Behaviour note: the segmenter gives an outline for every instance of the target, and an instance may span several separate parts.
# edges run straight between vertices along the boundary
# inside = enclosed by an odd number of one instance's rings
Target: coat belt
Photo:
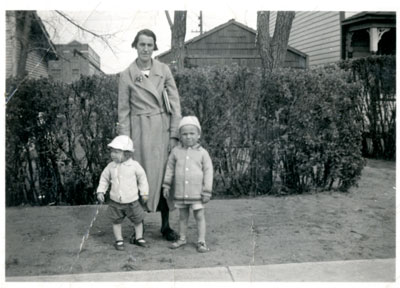
[[[136,112],[131,112],[132,114],[130,115],[135,116],[152,116],[162,114],[166,112],[165,109],[152,109],[150,110],[144,110]]]

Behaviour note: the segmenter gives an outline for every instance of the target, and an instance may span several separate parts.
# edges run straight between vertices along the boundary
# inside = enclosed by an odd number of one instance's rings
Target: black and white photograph
[[[316,1],[271,3],[216,1],[182,1],[137,3],[133,1],[43,1],[7,0],[2,12],[4,96],[1,121],[1,188],[3,192],[1,242],[4,249],[2,287],[55,285],[62,287],[94,285],[120,287],[184,287],[191,285],[296,286],[323,285],[397,287],[396,260],[396,78],[397,6],[392,0],[372,5],[340,2],[325,6]]]

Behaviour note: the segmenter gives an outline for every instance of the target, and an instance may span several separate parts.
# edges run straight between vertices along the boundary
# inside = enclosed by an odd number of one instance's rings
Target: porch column
[[[353,57],[353,53],[352,42],[353,32],[347,32],[346,35],[345,55],[345,59],[349,59]]]
[[[378,50],[378,44],[381,38],[384,33],[390,30],[390,28],[380,28],[372,27],[367,31],[369,32],[370,40],[370,51],[372,54],[376,54]]]

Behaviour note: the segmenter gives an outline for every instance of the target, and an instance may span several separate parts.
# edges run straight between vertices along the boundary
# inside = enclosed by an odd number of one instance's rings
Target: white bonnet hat
[[[133,142],[132,141],[129,136],[123,135],[121,135],[114,138],[111,143],[108,144],[108,146],[112,148],[121,150],[125,151],[129,151],[134,152]]]
[[[178,129],[186,125],[192,125],[196,126],[199,130],[201,133],[201,127],[198,118],[195,116],[186,116],[182,118],[179,124]]]

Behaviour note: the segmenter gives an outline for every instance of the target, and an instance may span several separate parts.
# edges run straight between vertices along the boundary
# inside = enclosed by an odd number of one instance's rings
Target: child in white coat
[[[113,223],[113,231],[115,239],[114,247],[118,250],[124,250],[124,243],[122,235],[122,222],[127,217],[133,222],[136,236],[132,243],[143,247],[148,247],[143,237],[143,222],[145,213],[139,201],[139,191],[144,203],[147,201],[149,188],[146,175],[144,170],[139,163],[131,158],[134,149],[132,140],[127,136],[122,135],[114,138],[112,142],[108,145],[111,149],[111,156],[112,160],[103,171],[101,175],[97,192],[97,198],[101,203],[104,202],[104,196],[111,183],[110,196],[110,201],[107,212]]]

